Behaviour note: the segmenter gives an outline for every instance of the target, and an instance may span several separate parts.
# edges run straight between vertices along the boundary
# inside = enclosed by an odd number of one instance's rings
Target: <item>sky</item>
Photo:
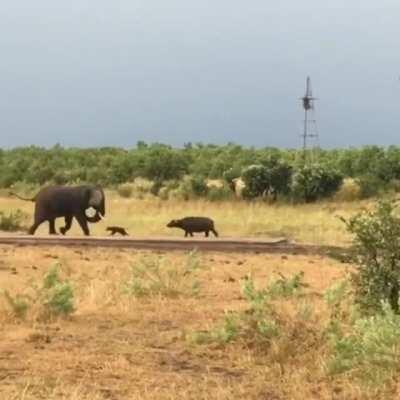
[[[138,141],[167,143],[176,146],[197,142],[221,144],[233,142],[247,146],[300,147],[301,143],[303,112],[299,98],[304,95],[306,76],[311,77],[315,106],[320,145],[325,148],[369,145],[400,145],[400,0],[336,0],[332,2],[317,0],[248,0],[72,0],[61,2],[50,0],[2,0],[0,6],[0,147],[6,148],[29,145],[52,146],[57,143],[63,146],[114,146],[133,147]]]

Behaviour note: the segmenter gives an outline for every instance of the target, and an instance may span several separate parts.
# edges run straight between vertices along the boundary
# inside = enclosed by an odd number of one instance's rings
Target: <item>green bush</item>
[[[300,167],[295,173],[293,177],[292,188],[292,195],[294,199],[300,201],[311,202],[331,196],[340,188],[343,178],[342,174],[337,171],[331,169],[318,164],[308,165]]]
[[[270,195],[275,201],[279,195],[285,195],[289,192],[292,173],[292,167],[285,162],[273,158],[269,158],[264,160],[263,164],[249,166],[243,169],[241,177],[245,185],[242,193],[244,198],[251,199],[263,196]]]
[[[241,340],[250,343],[254,342],[267,344],[272,339],[279,336],[280,331],[279,324],[275,317],[272,306],[270,302],[271,298],[268,289],[256,289],[252,276],[248,276],[242,283],[241,291],[248,304],[247,310],[240,312],[225,312],[224,320],[222,325],[218,325],[207,331],[203,331],[195,332],[188,336],[189,341],[200,344],[215,342],[222,343],[228,343],[235,340]]]
[[[182,265],[178,265],[167,260],[161,257],[144,258],[139,262],[131,266],[131,276],[123,286],[124,293],[135,297],[162,296],[173,298],[183,296],[194,296],[198,294],[200,288],[200,284],[196,277],[196,274],[200,264],[197,254],[195,251],[189,253]]]
[[[304,272],[302,271],[288,278],[282,275],[280,278],[274,281],[267,287],[266,291],[271,298],[278,297],[290,297],[301,293],[302,289],[307,286],[303,281],[304,276]]]
[[[9,305],[14,316],[20,318],[25,318],[29,309],[34,309],[37,313],[37,318],[41,320],[48,320],[60,316],[67,316],[75,311],[74,304],[74,295],[71,283],[60,278],[60,264],[54,264],[43,277],[43,281],[41,285],[32,285],[33,293],[29,294],[26,293],[13,296],[7,291],[3,291],[6,300]]]
[[[390,201],[380,201],[373,211],[362,211],[348,220],[343,219],[347,229],[353,236],[353,259],[356,269],[352,276],[356,301],[364,311],[373,313],[380,310],[383,301],[389,303],[395,313],[399,313],[400,277],[400,218],[398,214],[398,207]]]
[[[360,198],[368,198],[376,196],[385,190],[387,186],[387,182],[384,181],[380,178],[372,174],[365,174],[355,179],[357,183],[360,188]]]
[[[209,190],[206,183],[205,178],[201,176],[193,176],[189,178],[190,188],[190,192],[196,197],[202,197],[206,196]]]
[[[206,198],[211,201],[222,201],[231,200],[235,197],[234,196],[232,192],[227,186],[222,186],[224,187],[212,187],[208,189],[208,192]]]
[[[358,319],[354,323],[349,333],[332,335],[331,339],[331,343],[333,355],[329,360],[327,364],[327,372],[332,375],[346,373],[360,379],[369,385],[383,385],[385,381],[392,377],[397,376],[400,370],[400,316],[394,313],[392,309],[387,303],[382,303],[382,313],[377,315]]]

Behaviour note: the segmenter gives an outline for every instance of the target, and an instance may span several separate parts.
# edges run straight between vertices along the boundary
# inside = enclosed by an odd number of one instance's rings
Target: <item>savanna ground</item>
[[[108,191],[106,195],[106,221],[90,225],[91,234],[101,236],[107,234],[105,228],[109,225],[119,225],[125,227],[132,236],[183,236],[183,231],[176,229],[170,229],[165,226],[170,220],[192,215],[208,216],[214,219],[218,231],[221,237],[283,237],[303,243],[334,245],[344,245],[349,243],[349,237],[339,216],[348,217],[361,209],[370,205],[369,201],[337,202],[333,201],[296,205],[282,203],[270,204],[263,202],[228,201],[212,202],[202,200],[180,201],[165,201],[153,196],[147,196],[141,199],[135,198],[122,198],[114,192]],[[20,209],[28,216],[24,224],[28,227],[32,222],[34,204],[8,197],[0,197],[0,211],[8,212],[14,210]],[[81,235],[82,232],[75,219],[69,235]],[[37,235],[48,234],[48,223],[43,223],[37,231]],[[60,218],[56,223],[57,228],[64,225],[64,221]]]
[[[146,265],[146,260],[164,259],[179,271],[190,256],[181,252],[164,253],[143,251],[52,247],[22,247],[2,246],[0,262],[0,289],[6,289],[11,294],[30,293],[34,284],[39,284],[51,265],[60,263],[62,276],[70,281],[74,290],[75,312],[66,318],[41,319],[35,306],[28,310],[25,319],[16,318],[4,296],[0,296],[0,399],[56,399],[74,400],[87,399],[230,399],[235,398],[277,400],[292,399],[340,399],[397,398],[396,383],[390,385],[390,391],[368,392],[346,375],[330,377],[325,367],[331,353],[322,333],[329,322],[329,312],[323,298],[325,290],[346,275],[351,266],[332,259],[319,256],[205,253],[196,255],[199,261],[195,279],[200,284],[198,293],[184,293],[173,296],[158,294],[136,297],[123,290],[130,277],[132,265]],[[110,196],[107,212],[110,225],[123,225],[133,235],[183,235],[180,231],[168,230],[165,226],[168,220],[186,215],[207,215],[213,217],[222,236],[286,236],[297,241],[321,244],[347,244],[349,239],[336,215],[350,216],[361,204],[342,204],[330,203],[298,206],[236,203],[207,203],[203,201],[183,203],[126,199]],[[266,346],[249,341],[197,343],[193,338],[195,333],[213,329],[222,323],[227,312],[245,311],[248,305],[241,291],[241,284],[251,274],[256,285],[261,287],[282,275],[288,277],[304,271],[304,281],[307,285],[301,296],[278,300],[274,304],[286,329],[285,335],[270,341]],[[0,201],[0,210],[21,209],[32,215],[33,204],[2,197]],[[103,235],[106,222],[90,226],[94,234]],[[72,233],[82,234],[75,223]],[[47,233],[47,227],[43,225],[39,233]]]

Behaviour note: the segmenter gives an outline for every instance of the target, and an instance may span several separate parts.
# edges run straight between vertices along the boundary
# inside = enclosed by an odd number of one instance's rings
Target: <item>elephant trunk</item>
[[[105,200],[103,191],[100,189],[95,189],[91,191],[91,196],[89,199],[88,205],[94,208],[96,211],[95,216],[91,217],[86,214],[86,218],[88,222],[93,223],[99,222],[99,221],[105,217]]]
[[[96,211],[95,215],[91,217],[86,214],[85,214],[87,222],[92,223],[96,223],[102,220],[103,218],[100,212],[96,210]]]

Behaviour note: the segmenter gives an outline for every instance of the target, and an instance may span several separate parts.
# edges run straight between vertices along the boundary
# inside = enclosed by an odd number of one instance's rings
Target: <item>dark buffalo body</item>
[[[110,226],[106,228],[106,231],[109,231],[112,236],[117,233],[123,236],[128,236],[128,234],[124,227],[117,226]]]
[[[186,218],[170,221],[167,225],[167,227],[174,227],[184,229],[186,238],[188,235],[193,236],[193,232],[205,232],[205,236],[208,237],[210,230],[217,238],[218,233],[215,229],[213,220],[209,218],[205,217],[184,217]]]

